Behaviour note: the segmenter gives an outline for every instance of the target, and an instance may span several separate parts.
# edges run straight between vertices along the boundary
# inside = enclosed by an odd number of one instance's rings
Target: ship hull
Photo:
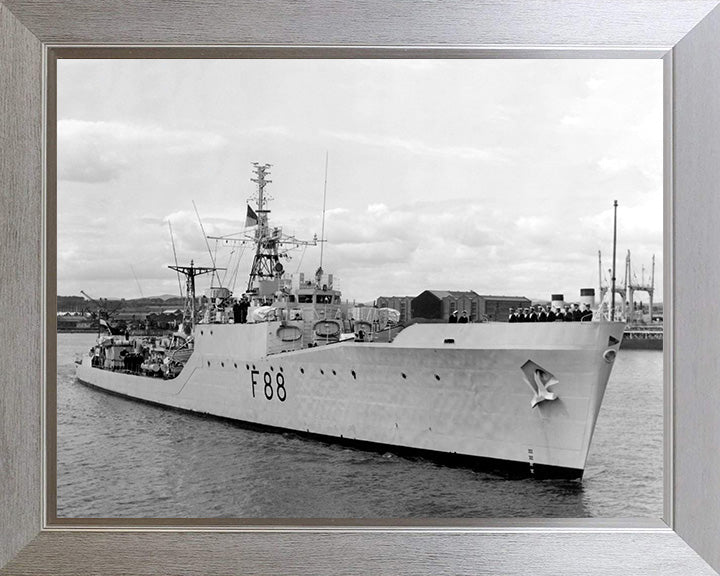
[[[604,392],[622,334],[621,323],[417,325],[405,330],[390,344],[348,342],[267,355],[274,334],[282,327],[277,322],[249,325],[207,325],[196,333],[195,351],[178,378],[166,380],[92,368],[87,357],[77,370],[78,380],[113,393],[178,409],[208,414],[264,429],[295,432],[301,435],[376,450],[422,455],[448,463],[502,469],[540,476],[581,477]],[[537,366],[553,378],[552,393],[539,403],[527,366]]]

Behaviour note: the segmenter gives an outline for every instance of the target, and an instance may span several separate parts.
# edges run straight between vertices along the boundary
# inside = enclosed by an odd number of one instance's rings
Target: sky
[[[255,192],[251,162],[270,163],[270,223],[304,240],[321,235],[326,153],[328,158],[323,269],[332,274],[344,298],[364,303],[382,296],[414,296],[427,289],[464,290],[545,300],[560,292],[569,301],[578,300],[580,288],[598,288],[598,251],[602,251],[605,280],[612,264],[613,200],[619,201],[617,278],[623,282],[626,251],[631,250],[635,280],[649,282],[652,255],[656,256],[655,301],[662,301],[662,61],[654,60],[409,60],[59,60],[58,70],[58,294],[124,298],[179,293],[177,276],[166,267],[175,262],[168,222],[172,225],[178,263],[212,264],[193,201],[207,235],[220,236],[244,231],[246,205]],[[292,251],[285,271],[313,274],[320,263],[320,246]],[[234,268],[242,249],[208,243],[218,266]],[[250,266],[249,248],[240,260],[236,293],[242,291]],[[200,290],[208,287],[208,277],[198,282]]]

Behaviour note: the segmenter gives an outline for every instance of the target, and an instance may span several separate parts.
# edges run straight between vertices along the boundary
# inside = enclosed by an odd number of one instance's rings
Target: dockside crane
[[[645,269],[643,265],[642,270],[642,277],[640,282],[633,278],[631,262],[631,254],[628,249],[626,260],[626,283],[628,295],[628,321],[635,321],[635,309],[634,292],[646,292],[649,296],[649,307],[650,321],[652,324],[652,318],[654,295],[655,255],[652,256],[652,270],[649,284],[645,282]]]
[[[98,319],[98,332],[100,332],[100,326],[104,322],[109,331],[113,334],[113,330],[109,323],[115,315],[119,312],[123,305],[122,301],[118,301],[116,306],[112,308],[108,307],[108,299],[96,299],[87,294],[85,291],[81,290],[82,295],[97,306],[97,311],[91,314]]]

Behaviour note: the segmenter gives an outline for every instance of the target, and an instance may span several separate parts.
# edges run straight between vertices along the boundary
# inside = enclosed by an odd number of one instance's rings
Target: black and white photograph
[[[57,518],[411,519],[436,518],[661,518],[663,508],[663,68],[660,60],[360,59],[60,59],[57,64]]]

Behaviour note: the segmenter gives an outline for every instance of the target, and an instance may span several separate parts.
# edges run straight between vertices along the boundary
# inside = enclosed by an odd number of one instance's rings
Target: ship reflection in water
[[[291,434],[269,434],[245,429],[221,420],[178,412],[111,396],[81,385],[75,379],[74,354],[86,352],[96,342],[93,334],[58,334],[58,517],[145,517],[338,518],[599,517],[661,517],[662,509],[662,352],[624,349],[618,355],[599,416],[583,481],[512,479],[468,469],[443,467],[424,460],[358,450],[301,439]]]

